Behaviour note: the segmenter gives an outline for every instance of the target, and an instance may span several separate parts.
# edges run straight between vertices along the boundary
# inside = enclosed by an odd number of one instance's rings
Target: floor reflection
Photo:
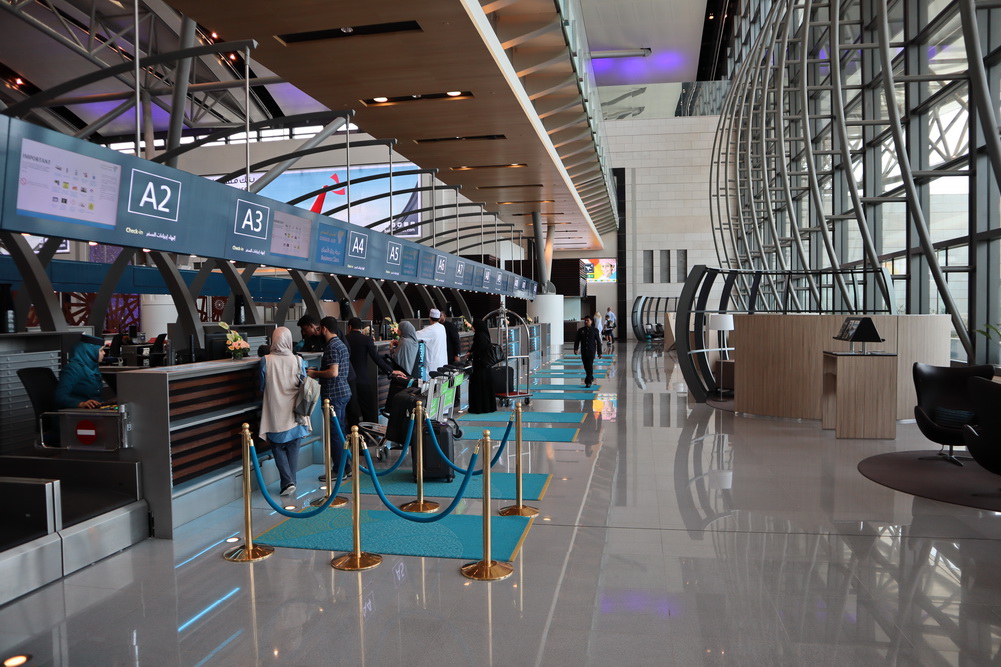
[[[329,566],[333,554],[283,548],[262,563],[236,564],[223,561],[224,539],[241,530],[241,508],[235,503],[179,529],[175,541],[149,540],[0,609],[0,643],[5,657],[17,651],[33,654],[32,664],[304,664],[609,665],[1001,665],[1001,515],[911,497],[862,478],[854,466],[865,457],[886,451],[932,448],[909,424],[901,424],[895,441],[840,441],[814,423],[758,419],[691,403],[673,357],[656,345],[624,345],[594,400],[534,401],[531,409],[578,413],[583,417],[575,443],[526,443],[522,458],[526,470],[554,474],[510,579],[488,585],[463,578],[457,560],[388,556],[379,568],[365,573],[340,573]],[[255,496],[255,529],[261,533],[282,520]],[[318,494],[317,466],[300,473],[304,494]],[[517,454],[510,448],[497,469],[514,470]],[[460,511],[479,515],[480,502],[467,501]],[[379,500],[366,495],[362,507],[375,509]]]

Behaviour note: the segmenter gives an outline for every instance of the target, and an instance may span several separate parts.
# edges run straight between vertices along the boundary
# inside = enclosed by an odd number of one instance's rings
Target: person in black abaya
[[[478,319],[473,322],[474,334],[469,354],[472,365],[469,390],[469,413],[482,414],[496,411],[496,398],[493,383],[490,362],[492,355],[492,343],[487,325],[483,320]]]

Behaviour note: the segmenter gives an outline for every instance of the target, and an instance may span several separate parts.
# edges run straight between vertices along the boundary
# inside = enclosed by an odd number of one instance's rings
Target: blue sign
[[[423,283],[496,292],[496,271],[485,279],[483,265],[422,246],[408,240],[347,224],[349,223],[112,150],[16,119],[0,117],[0,168],[4,186],[0,195],[0,229],[17,232],[240,261],[299,270],[350,274],[368,278],[398,277]],[[537,285],[530,281],[532,295]]]
[[[130,213],[152,217],[174,222],[178,221],[180,203],[182,192],[182,185],[181,181],[169,178],[138,169],[132,169],[128,200],[128,209]]]
[[[347,236],[347,230],[328,223],[320,222],[316,248],[316,261],[323,264],[341,267],[345,265],[345,244]]]
[[[401,274],[406,277],[416,277],[418,273],[418,265],[420,252],[418,247],[410,246],[403,246]]]

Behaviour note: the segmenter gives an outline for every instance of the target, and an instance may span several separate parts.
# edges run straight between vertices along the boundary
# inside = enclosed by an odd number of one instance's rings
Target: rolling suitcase
[[[397,392],[388,403],[389,411],[386,438],[389,442],[403,443],[406,439],[411,414],[418,400],[422,401],[425,406],[427,405],[427,396],[421,393],[417,387],[407,387]]]
[[[426,426],[423,435],[423,477],[425,481],[439,481],[450,482],[454,480],[455,475],[454,471],[446,462],[442,460]],[[433,422],[435,435],[441,449],[451,461],[453,455],[453,435],[450,426],[446,423]],[[417,454],[412,450],[411,456],[413,473],[415,482],[417,478]]]
[[[515,393],[515,369],[507,364],[495,366],[491,368],[491,375],[494,394],[499,396],[501,395]]]

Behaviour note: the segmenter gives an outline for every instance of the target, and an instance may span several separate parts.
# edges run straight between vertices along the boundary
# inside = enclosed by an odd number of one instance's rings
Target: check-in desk
[[[118,398],[129,405],[132,449],[125,450],[142,462],[143,486],[153,520],[153,532],[156,537],[170,538],[174,528],[241,497],[242,491],[242,465],[241,428],[246,421],[257,438],[261,401],[259,390],[259,357],[140,369],[121,374],[118,379]],[[303,444],[316,440],[321,434],[322,421],[316,412],[313,419],[314,432]],[[267,450],[267,444],[258,439],[254,441],[262,455]],[[319,354],[305,355],[309,364],[316,365]]]
[[[897,355],[893,353],[863,353],[823,351],[822,428],[835,430],[836,438],[855,438],[892,439],[896,437]]]

